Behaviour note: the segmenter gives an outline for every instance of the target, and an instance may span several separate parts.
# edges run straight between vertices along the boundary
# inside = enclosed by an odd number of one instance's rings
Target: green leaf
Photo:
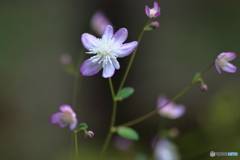
[[[192,83],[197,83],[195,82],[201,81],[201,72],[200,74],[199,72],[195,74],[192,80]]]
[[[133,94],[134,93],[134,89],[131,87],[126,87],[122,89],[121,89],[118,93],[116,97],[118,101],[119,99],[121,102],[121,100],[126,98]]]
[[[76,130],[83,129],[87,129],[88,127],[89,126],[85,123],[82,123],[78,125],[76,129]]]
[[[137,132],[131,128],[127,127],[120,127],[117,129],[117,133],[121,136],[128,139],[134,140],[138,140],[139,138],[139,136]]]

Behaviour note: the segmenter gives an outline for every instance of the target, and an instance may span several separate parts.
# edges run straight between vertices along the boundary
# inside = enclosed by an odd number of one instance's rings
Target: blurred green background
[[[104,11],[116,28],[124,27],[128,29],[129,35],[128,41],[136,40],[143,26],[148,19],[144,10],[145,5],[152,7],[154,1],[142,0],[77,0],[44,0],[40,1],[32,0],[13,1],[0,0],[0,107],[0,160],[52,160],[69,159],[70,151],[73,147],[72,134],[67,127],[63,129],[49,123],[49,118],[51,114],[58,111],[58,107],[64,103],[73,105],[74,78],[64,71],[59,61],[60,54],[67,53],[73,57],[73,63],[77,64],[78,55],[82,55],[81,62],[90,56],[85,55],[80,39],[82,33],[87,32],[90,26],[90,20],[95,11],[100,10]],[[214,61],[219,53],[229,51],[239,53],[240,47],[240,0],[170,0],[172,1],[163,0],[159,1],[162,15],[156,19],[160,22],[160,28],[145,33],[139,47],[138,52],[125,85],[135,87],[135,93],[129,98],[119,104],[116,124],[121,124],[138,117],[156,108],[157,96],[162,93],[171,98],[181,91],[190,81],[195,72],[202,71]],[[240,89],[239,72],[233,74],[225,73],[219,74],[214,67],[210,69],[203,78],[208,86],[210,91],[202,93],[200,89],[200,84],[196,85],[181,98],[177,102],[185,105],[187,109],[184,116],[175,120],[165,120],[158,115],[132,127],[140,133],[140,139],[129,151],[118,151],[111,142],[110,146],[109,159],[137,159],[136,155],[140,152],[144,152],[151,158],[151,139],[158,131],[159,122],[167,122],[165,128],[177,127],[180,131],[180,135],[172,141],[178,146],[182,159],[212,159],[209,155],[210,151],[221,152],[240,152]],[[100,74],[90,77],[80,77],[77,99],[77,110],[79,122],[84,122],[89,125],[89,129],[95,131],[94,139],[87,139],[79,133],[80,158],[85,159],[97,159],[100,148],[108,131],[111,109],[111,97],[107,80],[102,78]],[[117,87],[130,57],[119,59],[122,68],[116,72],[113,78],[114,83]],[[238,57],[232,63],[239,68],[240,61]],[[216,157],[220,159],[237,159],[237,157]]]

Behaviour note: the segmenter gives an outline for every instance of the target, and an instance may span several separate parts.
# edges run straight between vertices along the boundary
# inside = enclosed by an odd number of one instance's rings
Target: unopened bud
[[[92,131],[86,131],[85,134],[86,137],[91,138],[94,136],[94,132]]]
[[[201,87],[201,91],[205,92],[206,91],[208,90],[208,86],[206,84],[202,84]]]

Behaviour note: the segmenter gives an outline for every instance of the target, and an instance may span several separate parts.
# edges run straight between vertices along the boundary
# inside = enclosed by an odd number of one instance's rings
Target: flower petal
[[[160,108],[164,106],[169,100],[168,101],[164,95],[160,95],[158,98],[157,104],[157,108]]]
[[[154,2],[154,8],[157,12],[158,11],[160,10],[157,2]]]
[[[103,69],[103,71],[102,75],[104,78],[108,78],[112,77],[115,71],[115,68],[113,64],[111,63],[107,63]]]
[[[113,27],[111,25],[107,25],[103,33],[103,36],[101,37],[105,37],[107,40],[108,42],[113,36]]]
[[[115,33],[113,37],[115,40],[115,42],[122,44],[127,38],[128,34],[128,32],[126,28],[122,28],[120,29]]]
[[[150,8],[147,6],[145,6],[145,12],[148,17],[150,17]]]
[[[221,69],[226,72],[233,73],[235,73],[237,71],[237,67],[230,63],[226,63],[225,66],[224,65]]]
[[[127,56],[135,50],[138,44],[138,43],[137,41],[133,41],[133,42],[123,44],[119,49],[113,52],[114,53],[118,55],[118,57],[121,57],[119,58]]]
[[[66,104],[64,104],[59,107],[60,111],[64,112],[68,111],[69,112],[73,112],[72,108],[70,108],[72,107]]]
[[[184,114],[186,109],[185,108],[183,105],[177,105],[176,107],[175,105],[174,111],[175,112],[168,116],[172,116],[169,118],[175,119],[180,117]]]
[[[83,76],[91,76],[97,74],[102,68],[102,64],[96,63],[91,63],[93,62],[89,59],[87,59],[87,60],[83,62],[82,66],[80,67],[80,71]]]
[[[74,119],[74,122],[69,125],[70,130],[74,130],[76,128],[78,121],[77,119]]]
[[[58,124],[59,122],[60,120],[61,122],[62,113],[60,112],[56,112],[58,113],[54,113],[50,118],[50,122],[53,124]]]
[[[221,71],[219,66],[217,60],[215,60],[215,66],[218,72],[221,74]]]
[[[85,48],[89,50],[90,49],[94,47],[95,45],[96,47],[96,44],[97,38],[94,36],[90,34],[86,33],[84,33],[81,38],[82,43]]]
[[[236,53],[230,52],[226,52],[224,56],[224,58],[226,61],[230,61],[236,58]]]
[[[111,59],[113,64],[116,69],[120,69],[120,65],[116,58],[113,58]]]

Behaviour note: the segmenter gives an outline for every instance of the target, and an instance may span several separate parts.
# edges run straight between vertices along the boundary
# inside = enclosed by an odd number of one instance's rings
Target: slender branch
[[[109,78],[109,83],[112,96],[113,102],[113,109],[112,114],[111,121],[108,134],[106,139],[105,140],[104,144],[101,151],[100,155],[102,158],[105,153],[111,139],[113,133],[112,129],[114,126],[116,117],[117,103],[116,99],[115,98],[115,94],[111,78]]]
[[[77,134],[77,130],[74,130],[74,136],[75,146],[75,150],[76,160],[78,160],[79,159],[78,154],[78,145]]]
[[[151,117],[157,113],[158,113],[159,110],[166,106],[170,103],[175,101],[185,94],[196,82],[197,84],[197,81],[193,82],[191,82],[188,86],[177,95],[173,98],[167,103],[163,106],[158,108],[159,109],[154,109],[156,110],[152,111],[149,113],[136,119],[131,121],[118,126],[117,127],[117,128],[123,126],[131,126],[147,119]],[[195,78],[197,79],[204,75],[214,64],[215,63],[213,63],[202,72],[201,73],[198,77]]]
[[[132,52],[131,58],[128,64],[126,71],[119,87],[117,93],[121,90],[125,82],[131,67],[136,54],[138,48],[138,46],[133,53]],[[139,47],[139,44],[142,38],[143,34],[145,30],[144,30],[147,25],[148,25],[151,20],[152,19],[149,19],[143,28],[141,32],[137,41],[138,41],[138,45]]]

